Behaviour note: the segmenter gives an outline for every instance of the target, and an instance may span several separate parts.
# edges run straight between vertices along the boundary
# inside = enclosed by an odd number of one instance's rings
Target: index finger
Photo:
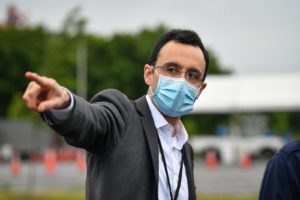
[[[46,78],[44,77],[42,77],[35,73],[31,72],[26,72],[25,75],[25,77],[33,81],[34,81],[38,84],[43,87],[45,87],[49,86],[49,84]]]

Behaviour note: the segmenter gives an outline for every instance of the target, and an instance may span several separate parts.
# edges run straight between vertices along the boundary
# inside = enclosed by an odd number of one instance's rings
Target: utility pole
[[[84,40],[82,40],[79,44],[77,50],[77,64],[76,83],[76,89],[77,95],[81,96],[82,98],[87,99],[87,46]]]

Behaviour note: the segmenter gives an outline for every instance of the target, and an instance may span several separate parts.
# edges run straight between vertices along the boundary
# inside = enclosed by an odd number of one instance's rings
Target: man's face
[[[162,47],[160,51],[156,62],[156,66],[168,66],[169,64],[173,64],[180,68],[180,70],[187,71],[197,71],[201,74],[202,78],[205,72],[205,59],[202,51],[199,47],[180,43],[173,41],[169,41]],[[149,86],[151,85],[153,93],[156,89],[159,77],[159,74],[166,75],[164,70],[160,68],[155,68],[158,73],[153,73],[153,68],[149,65],[145,65],[144,71],[144,75],[145,83]],[[198,87],[201,87],[199,95],[196,97],[198,98],[200,94],[206,86],[206,83],[200,83],[195,85]],[[181,73],[180,78],[185,78],[185,73]],[[151,91],[148,91],[148,94],[151,95]]]

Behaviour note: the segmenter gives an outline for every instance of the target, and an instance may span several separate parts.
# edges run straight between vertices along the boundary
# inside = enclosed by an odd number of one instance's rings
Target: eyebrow
[[[175,66],[179,68],[182,68],[182,66],[176,62],[175,61],[171,61],[163,64],[164,67],[171,66]]]

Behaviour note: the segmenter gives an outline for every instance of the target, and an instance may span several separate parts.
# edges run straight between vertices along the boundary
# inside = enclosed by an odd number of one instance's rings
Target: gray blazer
[[[101,92],[96,95],[88,102],[79,97],[74,95],[75,104],[70,117],[62,123],[58,124],[54,124],[48,111],[42,113],[42,117],[47,124],[58,133],[64,137],[67,143],[73,146],[86,149],[87,157],[86,199],[91,200],[149,200],[158,200],[158,137],[152,116],[145,97],[144,96],[135,101],[130,100],[118,90],[110,89]],[[183,148],[185,148],[185,158],[184,162],[186,169],[189,192],[189,200],[195,200],[196,198],[193,169],[193,151],[190,144],[186,143]]]

